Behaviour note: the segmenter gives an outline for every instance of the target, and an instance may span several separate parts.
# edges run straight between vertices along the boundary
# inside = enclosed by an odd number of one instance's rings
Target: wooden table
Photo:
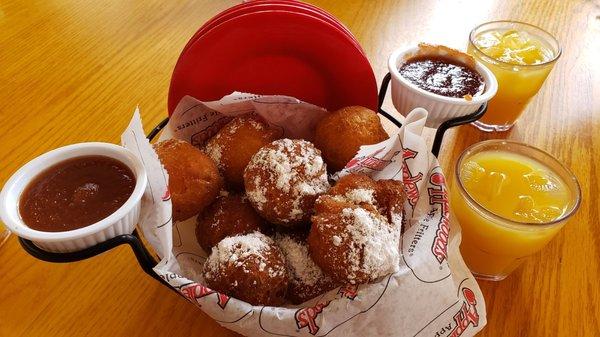
[[[600,336],[600,222],[598,197],[600,182],[597,160],[600,156],[600,64],[599,60],[600,3],[580,0],[558,1],[381,1],[320,1],[313,2],[334,14],[354,32],[370,59],[379,81],[387,71],[387,57],[394,49],[425,41],[465,48],[469,30],[480,22],[504,18],[516,19],[539,25],[554,33],[562,43],[564,53],[544,86],[515,128],[506,134],[484,134],[467,125],[449,133],[442,149],[441,161],[446,171],[464,148],[473,143],[490,138],[508,138],[523,141],[550,152],[571,168],[580,180],[584,200],[576,216],[548,246],[507,279],[498,283],[480,282],[488,307],[488,324],[481,336]],[[16,169],[34,157],[59,146],[82,141],[118,142],[136,104],[140,105],[146,129],[150,129],[165,117],[167,92],[172,69],[183,46],[201,24],[237,1],[182,1],[142,0],[102,2],[66,0],[62,1],[26,1],[7,0],[0,3],[0,183],[4,183]],[[87,261],[61,265],[41,262],[27,255],[13,236],[0,250],[0,336],[229,336],[234,334],[221,328],[199,310],[141,272],[128,248],[121,248]]]

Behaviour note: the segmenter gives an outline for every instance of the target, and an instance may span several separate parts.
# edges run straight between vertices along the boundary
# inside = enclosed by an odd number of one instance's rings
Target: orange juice
[[[538,251],[552,239],[564,224],[564,220],[571,214],[578,203],[579,189],[568,174],[560,174],[567,172],[558,162],[552,162],[548,165],[543,155],[553,158],[541,151],[524,145],[503,141],[480,142],[478,151],[469,150],[468,155],[462,155],[456,170],[456,175],[459,180],[455,182],[451,192],[451,205],[463,229],[463,241],[461,245],[461,251],[466,263],[475,274],[493,279],[502,279],[520,264],[523,258]],[[485,148],[486,144],[497,144],[481,151],[481,143]],[[528,150],[535,151],[538,158],[532,157]]]
[[[467,52],[481,62],[493,72],[498,82],[498,90],[496,96],[488,103],[488,110],[484,116],[473,124],[486,131],[504,131],[510,129],[521,114],[529,101],[539,90],[547,77],[560,53],[558,42],[549,34],[537,27],[522,23],[506,21],[499,21],[481,25],[471,32],[470,41]]]

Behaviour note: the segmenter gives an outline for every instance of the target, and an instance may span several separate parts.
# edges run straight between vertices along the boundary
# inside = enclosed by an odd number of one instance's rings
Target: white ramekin
[[[483,78],[485,82],[485,87],[483,93],[474,97],[470,100],[459,98],[448,97],[432,93],[418,87],[406,79],[402,77],[399,71],[399,67],[410,58],[419,55],[438,55],[450,57],[442,48],[435,52],[428,48],[425,53],[421,47],[415,47],[405,50],[397,50],[392,53],[388,61],[388,65],[391,76],[391,88],[393,105],[399,113],[405,116],[415,108],[420,107],[425,108],[429,113],[426,125],[427,127],[436,128],[442,123],[447,120],[467,115],[475,112],[484,103],[490,100],[496,93],[498,86],[496,78],[490,70],[479,62],[475,61],[475,69]]]
[[[11,231],[18,236],[32,241],[39,247],[50,252],[70,252],[82,250],[121,234],[131,234],[135,228],[140,216],[141,200],[147,185],[147,173],[141,161],[130,151],[120,146],[114,144],[94,142],[69,145],[50,151],[34,159],[22,167],[10,177],[0,193],[0,218]],[[130,168],[136,177],[136,183],[132,194],[126,202],[112,214],[100,221],[85,227],[70,231],[56,232],[47,232],[35,230],[26,226],[19,213],[19,202],[21,194],[27,186],[36,176],[47,168],[64,160],[85,155],[102,155],[118,160]]]

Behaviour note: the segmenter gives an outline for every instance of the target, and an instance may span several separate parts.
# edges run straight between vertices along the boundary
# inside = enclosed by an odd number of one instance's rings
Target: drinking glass
[[[559,231],[576,211],[580,203],[581,193],[576,177],[564,166],[548,153],[525,144],[503,140],[490,140],[477,143],[466,149],[460,156],[455,166],[454,183],[451,190],[451,204],[462,228],[462,241],[460,249],[465,262],[476,277],[487,280],[498,281],[506,277],[523,262],[525,258],[541,250]],[[489,211],[469,195],[463,184],[461,176],[461,167],[474,155],[485,151],[502,151],[515,153],[532,159],[541,163],[563,180],[568,191],[568,205],[566,210],[558,219],[541,223],[528,223],[511,220]],[[493,202],[503,202],[501,199]]]
[[[490,100],[487,111],[480,120],[471,123],[481,130],[489,132],[494,131],[506,131],[510,129],[521,115],[530,100],[539,90],[561,54],[561,49],[557,40],[549,33],[538,27],[525,23],[513,21],[495,21],[482,24],[476,27],[470,32],[467,52],[481,62],[494,73],[498,83],[498,89],[495,97]],[[531,38],[539,41],[542,45],[552,52],[552,57],[544,63],[524,65],[504,62],[487,55],[475,44],[475,40],[480,34],[492,31],[504,32],[509,30],[514,30],[528,34]]]

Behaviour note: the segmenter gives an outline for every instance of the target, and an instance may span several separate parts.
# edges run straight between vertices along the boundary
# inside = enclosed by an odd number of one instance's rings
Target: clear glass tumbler
[[[462,234],[461,253],[466,263],[475,276],[481,279],[497,281],[502,280],[521,264],[525,258],[539,251],[556,235],[566,222],[576,211],[580,203],[581,194],[578,182],[574,175],[564,166],[548,153],[525,144],[503,140],[490,140],[474,144],[462,153],[455,166],[454,183],[451,190],[451,206],[462,228]],[[499,151],[517,154],[536,161],[562,180],[566,189],[562,195],[566,206],[563,214],[551,221],[530,223],[515,221],[491,212],[475,200],[474,196],[470,195],[463,182],[467,173],[461,169],[464,163],[469,163],[469,159],[473,156],[484,151],[489,155],[489,151]],[[510,203],[497,197],[491,200],[495,203]]]
[[[561,54],[561,48],[557,40],[549,33],[535,26],[526,23],[511,21],[495,21],[479,25],[470,32],[467,52],[481,62],[493,72],[498,82],[498,91],[488,104],[488,110],[482,118],[472,124],[481,130],[489,132],[496,131],[506,131],[510,129],[521,115],[531,98],[536,95]],[[492,32],[504,33],[508,31],[515,31],[521,34],[525,34],[538,43],[551,53],[544,62],[533,64],[519,64],[506,62],[485,53],[480,43],[476,42],[481,35]]]

